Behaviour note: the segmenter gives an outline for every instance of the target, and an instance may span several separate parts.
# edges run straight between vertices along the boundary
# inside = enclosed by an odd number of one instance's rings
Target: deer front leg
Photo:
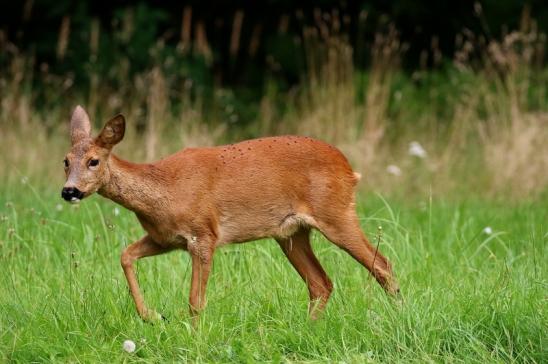
[[[152,240],[149,236],[145,236],[140,240],[126,247],[122,253],[121,258],[121,264],[129,286],[130,291],[135,303],[138,313],[143,320],[148,321],[155,321],[163,318],[160,314],[153,310],[147,308],[142,297],[134,270],[133,263],[140,258],[157,255],[170,251],[173,248],[167,248],[159,245]]]
[[[193,324],[196,325],[198,321],[198,316],[205,306],[206,302],[206,288],[211,266],[215,244],[215,240],[213,237],[203,236],[201,237],[192,237],[192,238],[188,245],[188,250],[191,256],[192,262],[192,275],[189,301],[190,307],[190,315],[192,316]]]

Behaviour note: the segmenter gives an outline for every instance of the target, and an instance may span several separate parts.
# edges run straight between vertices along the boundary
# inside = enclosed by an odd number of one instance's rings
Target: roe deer
[[[194,318],[204,306],[206,286],[215,249],[225,244],[273,237],[308,287],[310,299],[309,311],[312,318],[324,308],[332,291],[332,283],[311,249],[309,238],[310,230],[314,228],[368,269],[388,294],[397,294],[399,289],[387,259],[371,245],[361,230],[355,208],[354,188],[361,176],[353,172],[347,160],[338,149],[323,142],[305,137],[289,136],[254,139],[230,145],[206,148],[187,148],[154,163],[136,164],[122,160],[111,153],[113,147],[122,140],[125,130],[125,118],[119,115],[108,121],[96,138],[92,138],[89,117],[82,107],[77,106],[71,117],[71,149],[64,161],[67,180],[62,191],[62,198],[74,203],[96,192],[134,212],[147,235],[125,248],[121,256],[121,263],[139,315],[145,320],[156,320],[162,316],[145,306],[132,264],[140,258],[161,254],[176,249],[185,249],[191,254],[192,270],[190,297],[190,312]]]

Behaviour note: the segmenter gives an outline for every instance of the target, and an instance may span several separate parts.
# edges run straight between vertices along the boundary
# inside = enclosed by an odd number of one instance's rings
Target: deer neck
[[[131,210],[140,215],[149,216],[153,215],[156,210],[157,205],[165,199],[161,195],[162,187],[160,186],[162,178],[161,173],[149,164],[140,164],[132,163],[111,155],[109,159],[109,171],[110,176],[108,182],[97,192],[101,195]]]

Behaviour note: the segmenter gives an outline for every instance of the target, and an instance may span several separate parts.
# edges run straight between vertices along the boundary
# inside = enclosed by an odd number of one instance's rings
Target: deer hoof
[[[392,300],[391,300],[396,306],[401,308],[404,304],[404,299],[399,288],[393,292],[389,295]]]
[[[145,314],[142,317],[145,322],[152,323],[160,322],[161,321],[166,320],[166,318],[162,315],[154,310],[147,310]]]

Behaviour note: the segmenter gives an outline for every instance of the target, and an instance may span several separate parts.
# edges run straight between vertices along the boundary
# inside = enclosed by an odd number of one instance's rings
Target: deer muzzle
[[[62,190],[61,195],[63,199],[69,202],[75,203],[80,201],[84,196],[84,193],[82,192],[78,189],[74,187],[64,187]]]

